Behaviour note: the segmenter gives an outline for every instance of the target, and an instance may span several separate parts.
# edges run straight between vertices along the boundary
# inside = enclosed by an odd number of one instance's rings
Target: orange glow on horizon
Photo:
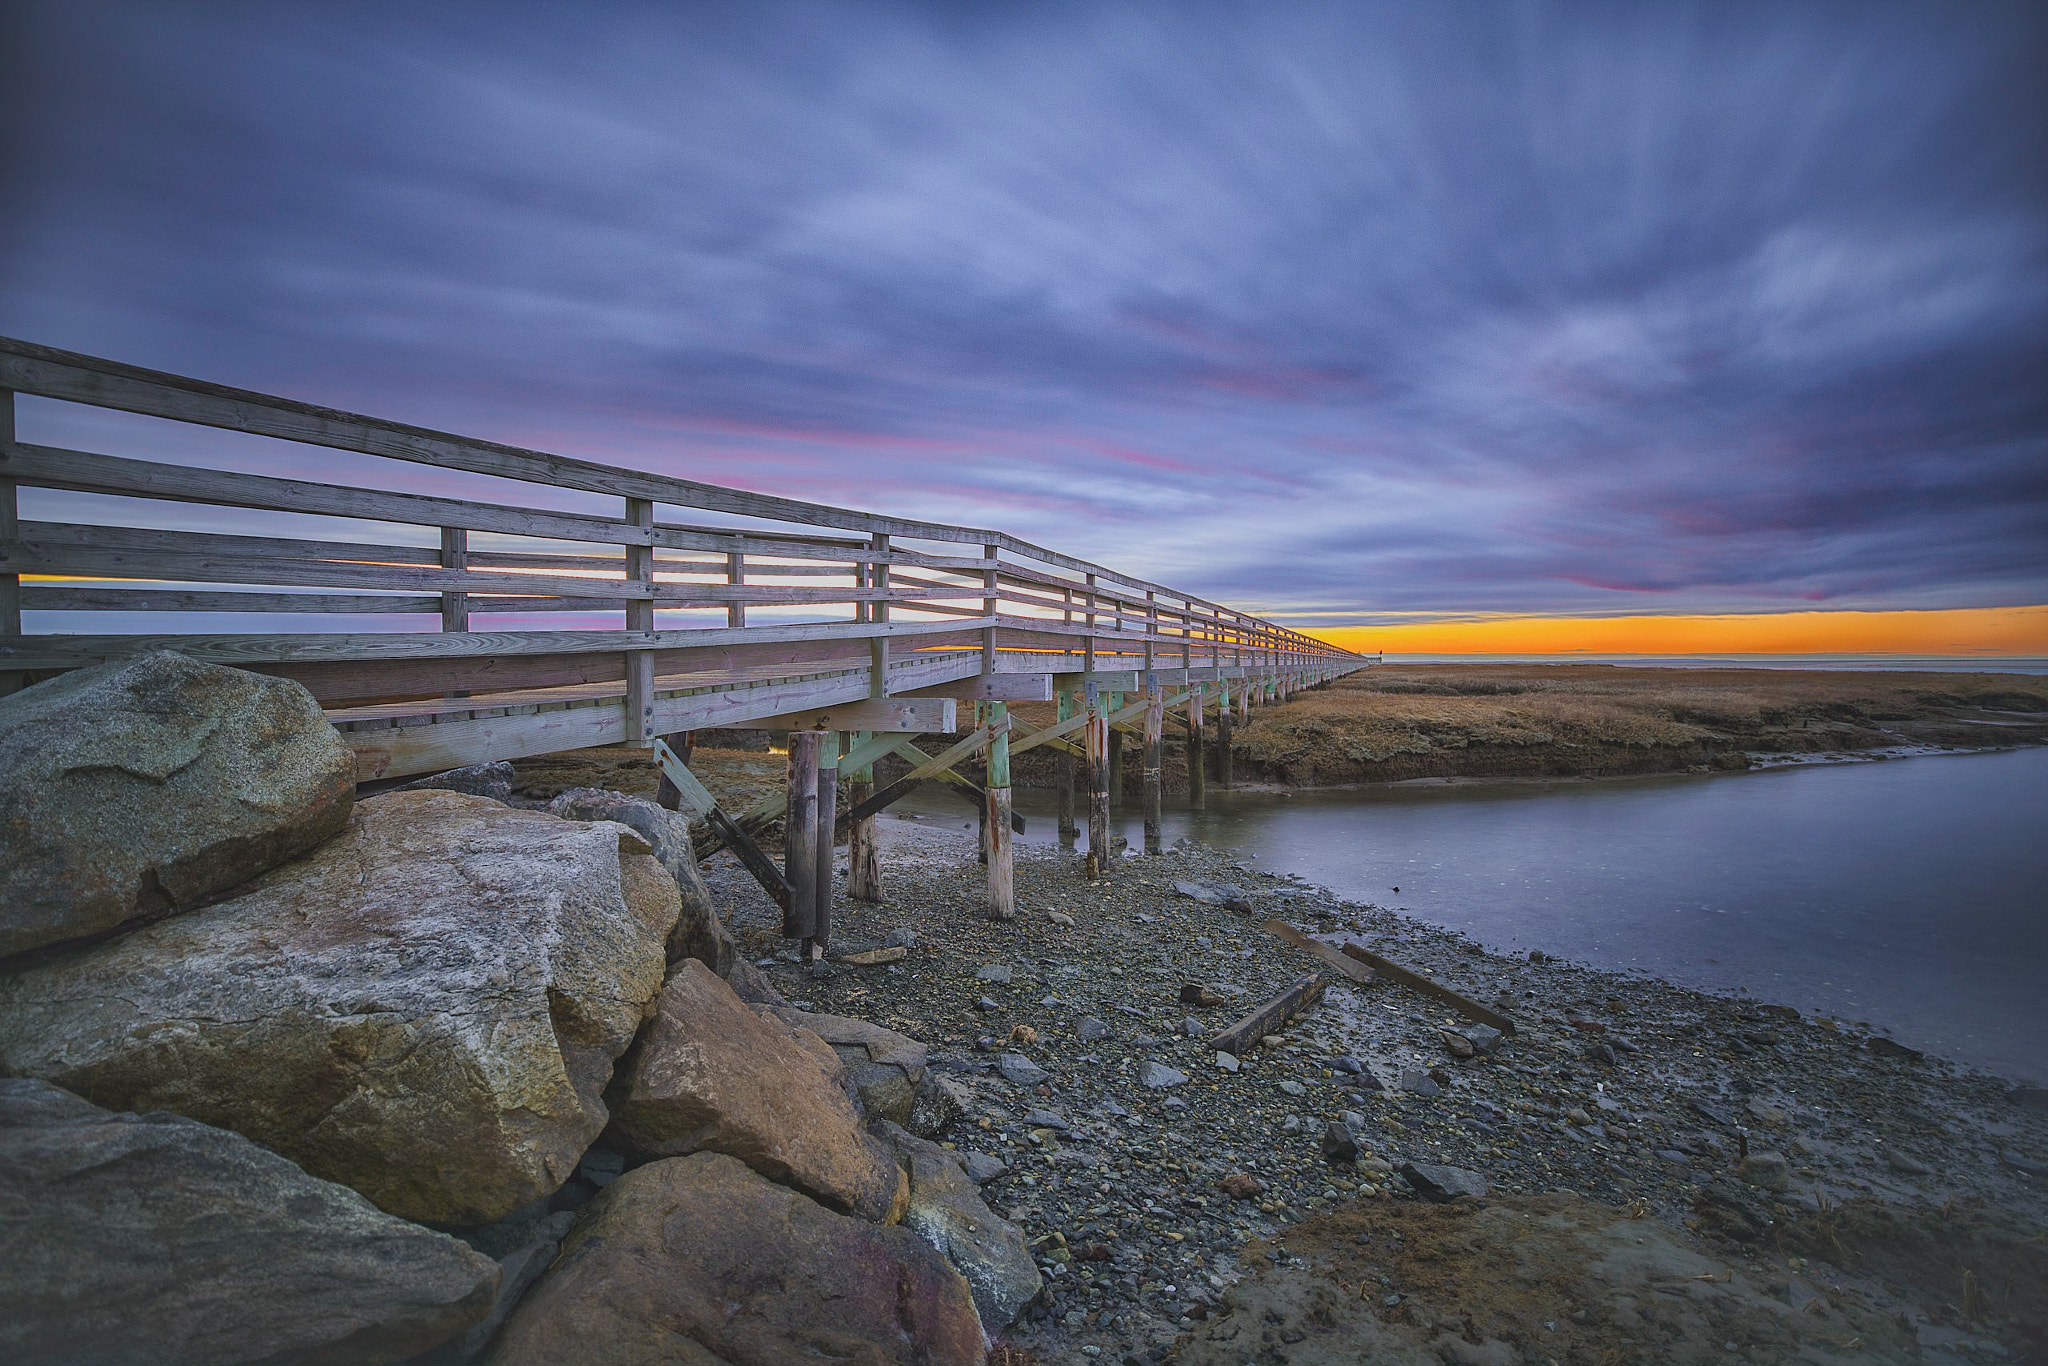
[[[1594,618],[1526,616],[1404,622],[1392,625],[1332,628],[1305,632],[1342,648],[1373,654],[1647,654],[1651,655],[1820,654],[1884,654],[1974,656],[2048,655],[2048,605],[1999,608],[1899,611],[1805,611],[1765,614],[1637,616]]]

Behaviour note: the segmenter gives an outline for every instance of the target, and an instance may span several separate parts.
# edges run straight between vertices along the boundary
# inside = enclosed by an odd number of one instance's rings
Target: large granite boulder
[[[779,1366],[808,1361],[856,1363],[860,1366],[981,1366],[987,1348],[967,1283],[933,1248],[910,1232],[837,1215],[797,1192],[765,1180],[733,1157],[704,1153],[638,1167],[607,1188],[587,1210],[552,1268],[513,1314],[489,1359],[494,1366],[577,1366],[599,1359],[611,1366]]]
[[[306,858],[270,873],[241,896],[0,977],[0,1072],[48,1078],[110,1108],[174,1111],[254,1137],[319,1176],[351,1186],[391,1213],[438,1224],[486,1224],[559,1187],[609,1118],[600,1097],[660,985],[671,901],[628,900],[620,848],[645,849],[638,836],[616,824],[578,824],[456,793],[419,790],[362,801],[341,834]]]
[[[1018,1226],[995,1215],[982,1200],[959,1155],[914,1135],[886,1120],[873,1125],[875,1134],[905,1168],[910,1180],[910,1200],[903,1224],[940,1251],[968,1282],[984,1329],[992,1335],[1006,1328],[1043,1289],[1043,1279]]]
[[[0,1359],[22,1364],[52,1362],[152,1366],[156,1363],[328,1362],[375,1363],[406,1359],[464,1330],[487,1313],[498,1283],[498,1264],[455,1239],[384,1214],[350,1189],[309,1176],[288,1161],[237,1135],[170,1114],[113,1114],[45,1082],[0,1079],[0,1281]]]
[[[776,1005],[755,1007],[760,1012],[793,1027],[809,1030],[830,1045],[843,1064],[847,1078],[868,1120],[887,1120],[900,1125],[909,1124],[927,1069],[927,1050],[922,1043],[869,1021]]]
[[[682,910],[667,946],[671,963],[692,957],[707,964],[720,978],[729,976],[738,957],[737,946],[721,922],[696,860],[688,819],[649,800],[605,789],[583,787],[560,792],[549,802],[548,811],[567,820],[612,820],[634,829],[649,843],[652,852],[679,886]]]
[[[607,1098],[613,1114],[607,1145],[644,1160],[708,1151],[726,1153],[773,1180],[801,1189],[834,1210],[889,1224],[900,1218],[908,1198],[907,1180],[886,1151],[864,1130],[848,1094],[821,1061],[824,1045],[773,1019],[760,1017],[705,965],[693,959],[679,965],[658,997],[656,1016],[626,1059]]]
[[[342,827],[354,799],[354,755],[300,684],[159,652],[135,659],[73,671],[0,700],[0,958],[49,944],[93,936],[190,908],[318,845]]]

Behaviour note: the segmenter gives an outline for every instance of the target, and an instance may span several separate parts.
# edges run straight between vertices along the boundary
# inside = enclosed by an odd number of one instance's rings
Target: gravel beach
[[[1092,884],[1069,852],[1019,848],[1016,922],[985,920],[973,830],[958,820],[882,818],[886,900],[876,907],[842,900],[832,939],[836,952],[909,929],[908,956],[883,966],[803,966],[783,945],[771,904],[726,855],[704,869],[742,945],[793,1003],[879,1022],[924,1041],[968,1108],[941,1136],[977,1162],[989,1205],[1023,1226],[1049,1279],[1046,1295],[1003,1340],[1014,1361],[1319,1360],[1310,1329],[1266,1331],[1256,1351],[1209,1341],[1260,1303],[1266,1320],[1285,1275],[1325,1276],[1279,1245],[1310,1246],[1347,1220],[1465,1191],[1451,1210],[1577,1199],[1597,1218],[1645,1217],[1735,1278],[1730,1289],[1806,1315],[1797,1326],[1829,1360],[2013,1360],[2041,1341],[2048,1290],[2048,1094],[1918,1055],[1858,1025],[1547,959],[1503,957],[1377,906],[1352,903],[1223,851],[1183,845],[1158,858],[1124,857]],[[1417,1324],[1394,1274],[1345,1292],[1420,1345],[1447,1336],[1480,1355],[1505,1342],[1510,1361],[1634,1360],[1629,1320],[1671,1336],[1670,1324],[1568,1289],[1542,1344],[1487,1337],[1474,1313]],[[1388,982],[1358,986],[1262,928],[1272,917],[1333,943],[1350,939],[1510,1016],[1517,1030],[1498,1040],[1441,1002]],[[1219,1058],[1209,1039],[1267,997],[1318,970],[1329,983],[1319,1004],[1239,1060]],[[1718,1359],[1787,1360],[1805,1339],[1719,1326]],[[1336,1333],[1343,1317],[1324,1312],[1309,1324]],[[1430,1359],[1467,1359],[1439,1340]]]

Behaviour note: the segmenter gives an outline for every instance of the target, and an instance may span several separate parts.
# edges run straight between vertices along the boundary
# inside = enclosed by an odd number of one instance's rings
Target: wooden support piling
[[[1231,692],[1227,683],[1222,689],[1219,700],[1216,751],[1216,767],[1219,786],[1228,792],[1234,785],[1234,760],[1232,751],[1233,721]]]
[[[829,943],[834,905],[835,879],[835,831],[841,738],[840,732],[821,732],[815,790],[814,835],[815,872],[813,888],[814,904],[810,940],[819,950]]]
[[[790,888],[790,903],[784,914],[784,937],[808,941],[815,935],[817,833],[816,826],[818,761],[823,732],[803,731],[789,733],[784,824],[784,878]]]
[[[1107,769],[1107,778],[1109,797],[1112,807],[1122,806],[1124,793],[1123,780],[1123,746],[1121,733],[1112,728],[1108,736]],[[1105,693],[1105,711],[1112,716],[1123,707],[1123,695],[1119,692]]]
[[[1163,735],[1164,709],[1162,691],[1155,675],[1147,674],[1146,706],[1144,721],[1144,846],[1146,855],[1159,856],[1163,853],[1161,825],[1162,803]]]
[[[1089,840],[1085,869],[1089,879],[1100,878],[1109,867],[1112,855],[1110,848],[1109,769],[1111,727],[1106,700],[1091,682],[1086,689],[1087,723],[1086,729],[1089,790]]]
[[[1189,802],[1192,810],[1203,810],[1206,802],[1205,781],[1205,768],[1206,762],[1204,730],[1205,705],[1204,686],[1196,684],[1188,700],[1188,724],[1187,749],[1189,780]]]
[[[848,894],[853,899],[876,904],[883,899],[882,882],[873,815],[849,822],[848,837],[849,863]],[[855,810],[874,794],[874,775],[871,763],[848,772],[848,805]],[[856,732],[853,737],[856,748],[866,743],[870,737],[867,732]]]
[[[990,722],[996,732],[988,748],[988,772],[985,826],[988,833],[988,912],[991,919],[1001,921],[1013,920],[1016,915],[1013,838],[1011,829],[1012,799],[1008,728],[1002,725],[1007,715],[1006,704],[997,700],[990,705]]]
[[[1056,758],[1056,806],[1058,838],[1062,845],[1070,848],[1077,841],[1078,833],[1075,817],[1075,756],[1062,748]],[[1071,690],[1061,689],[1057,696],[1056,719],[1058,724],[1065,724],[1076,717],[1075,696]]]

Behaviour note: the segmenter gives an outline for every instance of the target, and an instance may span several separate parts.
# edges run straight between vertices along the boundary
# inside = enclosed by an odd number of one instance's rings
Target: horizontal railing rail
[[[976,649],[991,671],[997,651],[1038,651],[1066,670],[1224,668],[1275,670],[1358,658],[1270,621],[993,530],[870,513],[606,465],[340,411],[0,338],[0,684],[163,646],[307,679],[324,701],[421,696],[470,685],[533,688],[624,679],[630,738],[644,737],[632,714],[651,716],[654,673],[798,657],[804,645],[865,652],[877,694],[891,687],[889,652]],[[312,480],[166,460],[15,440],[15,394],[261,437],[475,476],[497,496],[471,498],[379,487],[367,472]],[[621,516],[503,501],[504,483],[530,486],[540,504],[555,490],[620,498]],[[178,630],[181,625],[218,626],[213,614],[331,618],[327,629]],[[190,505],[239,511],[232,531],[175,525]],[[726,527],[657,517],[663,507],[787,525]],[[488,617],[554,615],[530,629],[497,629]],[[66,516],[49,515],[54,495],[72,496]],[[494,661],[488,679],[466,677],[483,660]],[[165,629],[135,629],[135,613]]]

